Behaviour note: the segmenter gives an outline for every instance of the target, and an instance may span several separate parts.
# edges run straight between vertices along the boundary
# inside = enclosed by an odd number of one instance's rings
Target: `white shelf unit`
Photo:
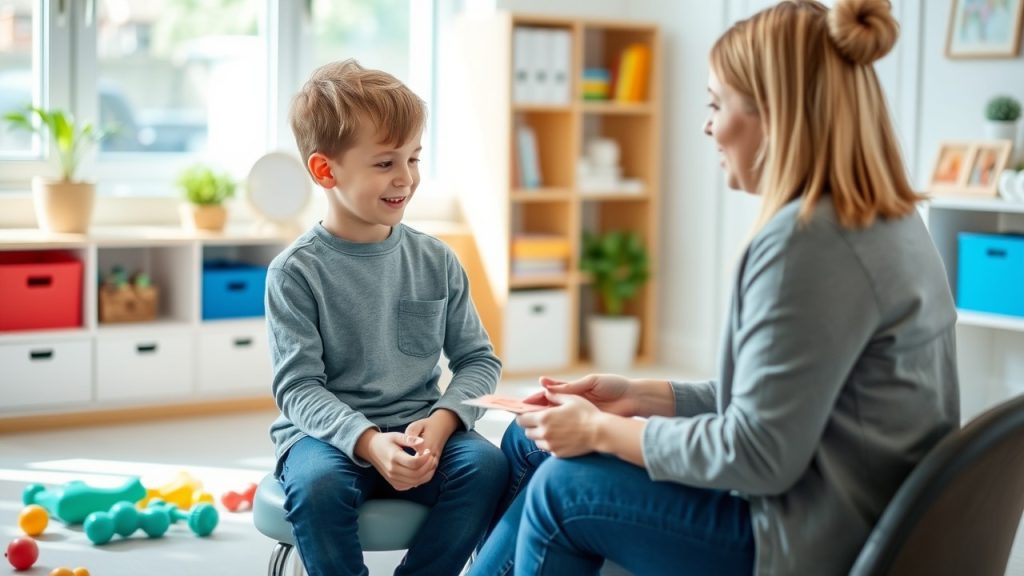
[[[1017,232],[1024,233],[1024,203],[1003,201],[999,199],[943,197],[939,196],[928,202],[926,216],[930,233],[945,264],[950,287],[956,297],[958,269],[958,234],[962,232],[997,233]],[[1024,332],[1024,319],[1015,317],[961,310],[959,314],[959,323],[965,325]]]
[[[36,230],[0,230],[0,251],[68,251],[82,262],[82,325],[78,328],[0,332],[0,361],[4,374],[0,379],[0,420],[30,416],[149,407],[246,398],[270,398],[271,370],[263,317],[215,320],[202,320],[202,266],[205,259],[222,258],[266,266],[292,239],[280,236],[242,231],[219,234],[195,233],[173,228],[94,229],[90,235],[47,234]],[[130,272],[145,271],[160,290],[157,320],[151,322],[106,324],[99,322],[97,301],[98,279],[116,264]]]
[[[1024,318],[958,309],[958,354],[961,390],[961,417],[964,422],[989,407],[1010,397],[1024,392]],[[945,265],[950,286],[956,298],[958,269],[958,233],[963,232],[996,233],[1024,232],[1024,203],[1007,202],[999,199],[942,197],[935,197],[925,205],[924,211],[931,236]]]

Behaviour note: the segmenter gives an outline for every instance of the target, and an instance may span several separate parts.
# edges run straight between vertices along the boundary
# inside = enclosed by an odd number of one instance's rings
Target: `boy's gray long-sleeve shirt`
[[[799,202],[789,203],[754,237],[739,266],[722,352],[719,382],[672,383],[678,418],[652,417],[644,429],[643,456],[651,478],[736,492],[749,499],[756,544],[757,575],[846,574],[882,511],[910,471],[939,439],[959,426],[959,402],[955,344],[956,314],[942,263],[919,215],[879,222],[861,231],[840,228],[828,195],[819,202],[809,223],[798,224]]]
[[[454,253],[443,242],[399,223],[385,241],[361,245],[335,237],[319,224],[303,235],[270,263],[267,276],[266,315],[274,376],[272,390],[281,415],[270,427],[279,469],[284,455],[297,440],[308,435],[333,445],[357,463],[368,465],[353,454],[356,441],[369,427],[407,424],[443,407],[457,414],[464,428],[471,429],[483,410],[460,403],[494,391],[502,369],[470,298],[468,280]],[[454,377],[442,395],[438,383],[441,372],[438,361],[443,349]]]

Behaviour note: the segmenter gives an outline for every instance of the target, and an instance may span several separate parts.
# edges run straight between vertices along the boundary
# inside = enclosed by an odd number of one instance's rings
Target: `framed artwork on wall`
[[[930,179],[929,192],[935,194],[997,197],[998,193],[998,182],[1000,174],[1007,166],[1013,142],[1006,140],[992,140],[990,141],[946,142],[941,143]]]
[[[946,55],[950,58],[1014,58],[1018,53],[1021,35],[1022,19],[1024,15],[1024,0],[952,0],[952,12],[949,24],[946,49]]]

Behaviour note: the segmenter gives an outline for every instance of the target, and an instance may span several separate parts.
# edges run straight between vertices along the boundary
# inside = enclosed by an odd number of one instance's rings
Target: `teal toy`
[[[103,545],[107,543],[117,534],[126,538],[139,529],[146,533],[150,538],[157,538],[163,536],[169,528],[171,521],[168,512],[162,509],[151,509],[137,510],[131,502],[123,501],[115,504],[107,512],[101,511],[91,513],[84,521],[84,531],[88,539],[96,545]]]
[[[23,505],[37,504],[43,507],[54,517],[69,525],[81,523],[93,512],[109,510],[114,504],[123,501],[133,503],[145,497],[147,492],[138,477],[132,477],[121,486],[110,488],[102,488],[90,486],[81,481],[72,481],[59,488],[47,489],[39,484],[30,484],[23,492]]]
[[[159,499],[154,499],[149,502],[147,509],[163,510],[167,512],[172,524],[184,519],[191,531],[200,537],[205,537],[212,533],[219,521],[219,515],[215,507],[208,503],[202,502],[195,505],[187,512],[180,510],[177,505],[171,504]]]

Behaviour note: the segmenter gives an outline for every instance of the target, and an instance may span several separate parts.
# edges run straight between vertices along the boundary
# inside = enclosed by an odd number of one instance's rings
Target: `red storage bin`
[[[82,306],[82,263],[67,252],[49,250],[45,251],[0,252],[0,331],[27,330],[50,328],[72,328],[81,326]]]

